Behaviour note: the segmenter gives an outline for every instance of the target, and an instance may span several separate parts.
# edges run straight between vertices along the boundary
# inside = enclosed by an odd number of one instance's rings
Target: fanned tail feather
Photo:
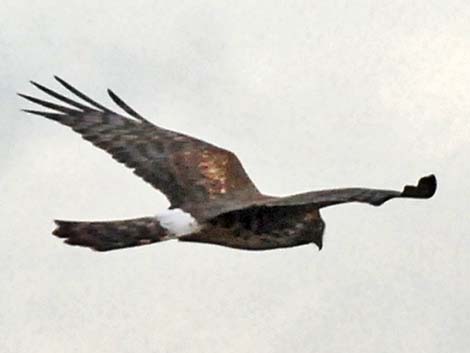
[[[98,251],[106,251],[149,244],[173,238],[169,234],[167,229],[161,226],[157,219],[152,217],[145,217],[134,219],[117,221],[101,222],[87,222],[71,221],[55,220],[57,227],[53,232],[54,235],[61,238],[65,238],[65,243],[72,245],[88,247]]]

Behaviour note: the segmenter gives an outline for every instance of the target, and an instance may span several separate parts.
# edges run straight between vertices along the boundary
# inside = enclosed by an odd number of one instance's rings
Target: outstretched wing
[[[320,208],[343,203],[354,202],[360,202],[378,206],[393,198],[421,198],[423,199],[432,197],[436,191],[437,183],[436,179],[434,175],[430,175],[420,179],[417,186],[405,186],[403,191],[386,190],[362,188],[351,188],[324,190],[299,194],[270,200],[264,203],[267,206],[289,206],[310,204]]]
[[[111,91],[108,92],[113,101],[131,117],[126,117],[116,113],[96,102],[60,78],[55,77],[58,82],[77,97],[83,100],[87,105],[64,96],[35,82],[31,82],[36,88],[67,105],[58,104],[22,94],[19,96],[53,111],[23,110],[27,112],[45,117],[70,127],[88,141],[111,154],[114,159],[133,169],[135,174],[141,177],[166,195],[171,203],[171,207],[194,211],[206,204],[220,204],[226,201],[248,200],[259,196],[259,192],[244,170],[239,160],[233,153],[192,137],[155,126],[132,109]]]

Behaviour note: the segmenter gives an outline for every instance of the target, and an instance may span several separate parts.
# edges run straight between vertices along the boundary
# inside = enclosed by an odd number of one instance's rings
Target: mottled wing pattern
[[[403,191],[386,190],[363,188],[350,188],[326,190],[304,193],[280,198],[267,201],[264,204],[268,206],[280,206],[313,205],[320,208],[343,203],[354,202],[360,202],[378,206],[393,198],[429,198],[433,196],[436,190],[437,182],[434,175],[430,175],[420,179],[416,187],[408,185],[404,187]]]
[[[58,104],[22,94],[20,96],[32,102],[47,108],[52,111],[24,110],[27,112],[45,117],[70,127],[88,141],[111,154],[114,159],[133,169],[135,174],[141,177],[167,196],[171,204],[171,208],[179,208],[192,211],[195,217],[205,213],[198,209],[206,204],[219,204],[229,200],[247,200],[259,196],[259,192],[246,173],[237,157],[231,152],[192,137],[155,126],[132,109],[110,90],[108,92],[113,101],[131,117],[118,114],[93,100],[60,78],[56,77],[57,81],[69,91],[87,104],[69,98],[35,82],[31,82],[35,87],[63,103]]]

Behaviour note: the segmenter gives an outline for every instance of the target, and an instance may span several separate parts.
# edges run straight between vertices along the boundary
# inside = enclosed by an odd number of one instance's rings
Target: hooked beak
[[[323,246],[323,237],[319,237],[321,238],[315,240],[314,243],[318,247],[319,251],[321,251]]]

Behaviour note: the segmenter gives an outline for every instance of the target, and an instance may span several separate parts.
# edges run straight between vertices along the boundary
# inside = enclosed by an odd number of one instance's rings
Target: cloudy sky
[[[344,1],[154,1],[45,1],[3,0],[0,27],[0,102],[3,109],[0,132],[0,232],[3,241],[0,250],[0,327],[2,352],[320,352],[468,352],[470,341],[470,221],[468,203],[470,196],[470,5],[468,1]],[[419,176],[436,173],[440,189],[432,200],[394,200],[379,208],[354,204],[325,209],[322,213],[327,225],[323,251],[313,245],[265,252],[247,252],[206,245],[171,242],[103,254],[64,245],[51,235],[52,219],[103,220],[151,215],[168,206],[166,198],[106,155],[60,125],[18,111],[31,106],[17,98],[14,92],[35,93],[29,79],[57,88],[52,75],[58,74],[100,101],[108,102],[105,89],[110,87],[155,124],[194,135],[235,151],[262,192],[279,195],[340,186],[363,186],[393,188],[416,182]]]

